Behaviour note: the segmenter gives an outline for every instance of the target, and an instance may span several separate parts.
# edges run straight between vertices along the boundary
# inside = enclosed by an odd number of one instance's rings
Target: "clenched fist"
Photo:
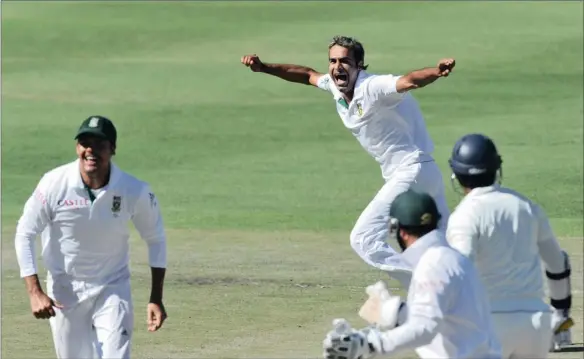
[[[455,66],[455,60],[453,59],[444,59],[440,60],[437,66],[438,67],[440,76],[447,77],[452,71]]]
[[[263,64],[257,55],[253,54],[254,55],[246,55],[241,58],[241,63],[250,68],[253,72],[260,72],[263,66]]]
[[[55,316],[55,311],[53,307],[61,309],[64,307],[60,303],[52,299],[43,292],[37,292],[29,296],[32,314],[38,319],[48,319]]]
[[[167,314],[164,306],[162,302],[158,303],[151,303],[153,302],[147,304],[147,327],[149,332],[154,332],[161,328],[163,323],[167,318]]]

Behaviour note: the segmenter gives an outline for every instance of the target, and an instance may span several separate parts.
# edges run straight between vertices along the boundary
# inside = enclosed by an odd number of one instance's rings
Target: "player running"
[[[391,208],[392,232],[403,250],[403,259],[413,267],[413,274],[407,297],[407,306],[402,306],[399,296],[392,296],[382,282],[367,288],[369,297],[358,314],[373,326],[359,330],[352,329],[347,321],[340,319],[333,322],[334,328],[326,336],[323,345],[325,359],[369,359],[375,357],[390,357],[404,350],[415,350],[420,358],[477,359],[500,359],[501,349],[494,330],[488,300],[478,274],[471,261],[447,244],[443,231],[436,230],[439,214],[434,200],[427,194],[408,191],[397,196]]]
[[[158,203],[148,184],[124,172],[110,161],[116,150],[117,132],[111,120],[101,116],[93,116],[86,119],[78,129],[76,151],[79,159],[46,172],[25,205],[16,230],[15,245],[21,277],[25,280],[33,315],[39,319],[49,319],[57,359],[85,358],[130,358],[134,319],[130,280],[129,257],[129,222],[133,222],[140,235],[147,242],[152,276],[151,294],[147,307],[148,330],[154,332],[161,327],[167,315],[162,302],[166,262],[166,237]],[[34,239],[42,232],[42,257],[47,270],[47,293],[43,291],[37,273]]]
[[[552,231],[547,217],[540,207],[518,192],[499,186],[497,175],[501,173],[502,160],[492,140],[482,134],[470,134],[459,139],[453,149],[449,162],[454,177],[463,189],[465,196],[450,217],[447,232],[447,239],[451,246],[473,260],[487,289],[493,313],[494,322],[503,350],[503,358],[546,358],[552,341],[552,350],[571,344],[570,331],[573,322],[569,315],[571,304],[570,264],[567,253],[562,251]],[[541,259],[545,265],[553,311],[544,301],[544,286]]]
[[[448,220],[449,210],[445,199],[442,175],[432,156],[434,147],[426,128],[421,110],[409,91],[423,87],[451,73],[455,65],[454,59],[441,60],[437,66],[413,71],[402,76],[369,74],[366,70],[363,45],[355,39],[343,36],[335,36],[329,46],[329,66],[327,75],[305,66],[288,64],[265,63],[256,55],[245,55],[240,61],[254,72],[262,72],[291,82],[314,86],[331,93],[338,113],[345,126],[349,129],[367,152],[379,163],[385,183],[359,217],[350,235],[351,246],[367,264],[388,272],[407,287],[412,269],[400,259],[400,255],[385,242],[388,234],[390,205],[397,195],[409,189],[413,189],[429,193],[436,201],[442,217],[440,225],[443,230]]]

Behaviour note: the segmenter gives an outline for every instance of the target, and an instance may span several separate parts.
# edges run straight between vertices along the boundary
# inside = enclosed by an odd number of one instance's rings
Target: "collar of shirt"
[[[355,85],[355,89],[360,88],[360,86],[363,82],[369,75],[365,70],[360,70],[358,74],[357,81],[356,79]]]
[[[485,187],[480,187],[472,189],[467,195],[468,196],[473,196],[480,195],[492,192],[497,191],[501,188],[499,184],[493,184],[493,185]]]
[[[442,231],[434,230],[419,238],[409,247],[402,253],[402,257],[406,263],[408,263],[414,269],[417,265],[419,260],[426,250],[432,247],[443,246],[448,245]]]
[[[71,171],[70,175],[72,179],[72,183],[73,187],[84,190],[86,188],[84,183],[82,180],[79,169],[79,158],[75,162],[75,166],[71,167],[72,171]],[[108,184],[109,189],[116,184],[120,177],[120,171],[118,167],[112,162],[110,162],[111,169],[110,174],[110,178]]]

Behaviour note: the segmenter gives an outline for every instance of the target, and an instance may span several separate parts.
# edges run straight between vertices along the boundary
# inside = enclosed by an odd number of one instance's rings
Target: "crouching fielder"
[[[89,358],[126,359],[130,357],[131,341],[133,330],[133,308],[130,284],[129,257],[129,221],[133,222],[142,238],[148,243],[149,259],[152,275],[152,289],[147,311],[148,330],[155,331],[159,329],[166,317],[162,299],[166,262],[166,238],[157,201],[148,184],[122,171],[110,161],[115,152],[117,133],[113,123],[105,117],[93,116],[83,122],[77,134],[77,160],[54,169],[45,174],[26,203],[16,231],[15,244],[21,276],[25,281],[33,314],[37,319],[49,319],[57,359],[84,359]],[[34,238],[42,232],[42,255],[47,271],[47,293],[43,291],[37,273],[34,251]]]
[[[390,210],[392,225],[391,233],[396,235],[399,244],[403,251],[403,258],[413,269],[406,306],[398,296],[392,296],[381,282],[367,288],[369,298],[358,313],[373,326],[359,330],[352,329],[346,320],[338,319],[333,322],[334,328],[327,335],[323,343],[325,359],[368,359],[378,356],[390,355],[403,350],[414,349],[420,358],[438,358],[459,359],[466,358],[489,359],[501,358],[500,346],[493,328],[488,301],[480,280],[470,260],[448,246],[442,231],[437,230],[437,223],[440,216],[432,196],[410,190],[397,196]]]
[[[496,330],[501,342],[504,358],[546,358],[551,345],[553,350],[570,344],[570,327],[574,324],[569,315],[571,304],[570,267],[568,255],[562,251],[551,229],[548,219],[540,207],[517,192],[500,186],[496,176],[501,174],[502,160],[492,140],[481,134],[471,134],[462,137],[454,146],[449,162],[454,177],[462,187],[465,196],[450,217],[447,230],[447,239],[450,245],[474,262],[488,293]],[[545,265],[553,310],[544,301],[544,281],[541,259]]]

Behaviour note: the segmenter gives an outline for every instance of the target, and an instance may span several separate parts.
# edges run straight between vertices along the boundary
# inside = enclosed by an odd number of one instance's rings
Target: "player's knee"
[[[100,350],[103,358],[121,358],[123,359],[130,358],[130,354],[132,334],[132,330],[121,329],[120,331],[110,334],[101,344]]]

